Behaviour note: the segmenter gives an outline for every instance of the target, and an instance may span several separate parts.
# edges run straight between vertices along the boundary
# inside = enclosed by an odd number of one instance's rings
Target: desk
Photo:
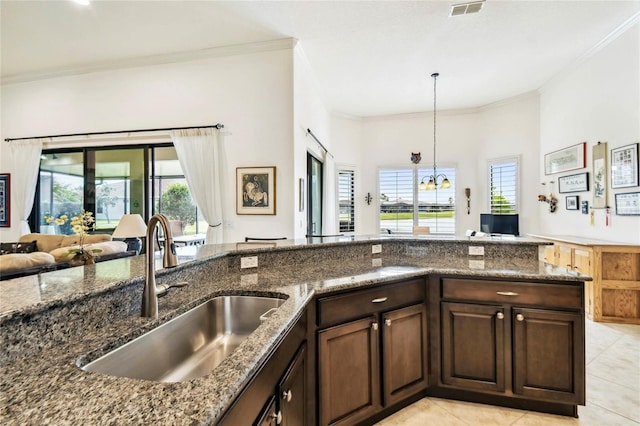
[[[177,245],[195,246],[204,244],[205,238],[204,234],[196,234],[190,235],[173,236],[173,242]]]

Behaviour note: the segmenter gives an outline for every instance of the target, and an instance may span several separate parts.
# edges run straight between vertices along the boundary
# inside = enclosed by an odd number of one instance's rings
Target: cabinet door
[[[321,425],[353,424],[369,417],[381,409],[380,400],[378,340],[378,325],[376,317],[369,317],[320,331],[318,335],[319,401],[319,419]]]
[[[442,302],[442,380],[444,384],[468,389],[503,392],[505,388],[504,341],[504,308],[499,305],[483,305]]]
[[[525,397],[558,402],[569,402],[583,405],[585,401],[584,354],[584,321],[582,313],[518,308],[512,308],[513,334],[514,393]]]
[[[573,252],[571,247],[563,245],[559,245],[557,249],[557,258],[558,260],[557,265],[564,268],[571,270],[573,267]]]
[[[256,426],[275,426],[281,424],[281,414],[277,410],[276,405],[276,401],[275,397],[270,398],[265,406],[261,412],[258,418],[254,424]]]
[[[280,410],[282,417],[282,426],[294,426],[307,424],[307,381],[306,377],[307,357],[306,342],[301,347],[289,367],[278,387],[276,394],[280,399]]]
[[[427,314],[424,304],[419,304],[385,313],[382,317],[383,388],[384,404],[387,406],[414,394],[426,387],[428,383],[427,354]]]

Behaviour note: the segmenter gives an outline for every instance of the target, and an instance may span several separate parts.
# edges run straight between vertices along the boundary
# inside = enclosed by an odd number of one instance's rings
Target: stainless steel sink
[[[250,296],[219,296],[206,302],[82,367],[86,371],[97,372],[120,377],[125,377],[163,382],[179,382],[206,375],[218,365],[270,315],[278,307],[283,303],[284,299]]]

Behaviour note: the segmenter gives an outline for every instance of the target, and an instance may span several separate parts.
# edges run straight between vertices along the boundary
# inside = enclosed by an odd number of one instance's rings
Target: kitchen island
[[[156,274],[158,282],[189,281],[188,286],[172,290],[159,301],[159,318],[155,320],[139,317],[144,271],[144,256],[139,256],[2,282],[0,305],[0,333],[2,337],[2,383],[0,420],[5,424],[76,423],[96,424],[111,423],[216,424],[271,355],[294,325],[317,298],[340,292],[377,287],[386,283],[421,278],[437,277],[537,282],[581,287],[589,277],[538,261],[539,240],[523,238],[508,240],[422,237],[363,236],[250,244],[246,243],[200,246],[196,260]],[[216,295],[248,294],[287,298],[283,305],[207,376],[179,383],[159,383],[84,372],[79,367]],[[258,256],[258,268],[240,269],[240,259],[245,256]],[[469,255],[469,246],[482,247],[483,255]]]

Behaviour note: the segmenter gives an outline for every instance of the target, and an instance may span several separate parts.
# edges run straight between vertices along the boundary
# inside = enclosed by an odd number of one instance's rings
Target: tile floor
[[[551,425],[556,426],[573,425],[614,426],[640,425],[640,325],[632,325],[597,323],[586,320],[586,379],[587,383],[586,396],[586,406],[579,406],[579,419],[499,407],[434,398],[425,398],[400,411],[380,422],[377,426],[411,426],[434,425],[438,426],[493,425],[515,425],[520,426]]]

